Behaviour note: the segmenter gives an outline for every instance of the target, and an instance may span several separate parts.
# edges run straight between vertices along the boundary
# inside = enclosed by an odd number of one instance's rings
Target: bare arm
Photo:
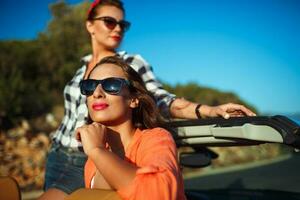
[[[224,104],[217,106],[200,105],[199,110],[201,117],[214,117],[221,116],[227,119],[227,118],[231,117],[240,116],[255,116],[256,114],[244,106],[242,105],[231,103],[226,103],[228,104]],[[172,116],[173,117],[177,118],[192,119],[196,119],[197,117],[196,112],[195,114],[195,109],[198,104],[184,99],[185,98],[176,98],[172,103],[170,106],[170,112]]]
[[[91,150],[88,155],[89,157],[94,163],[96,167],[101,174],[107,182],[112,188],[117,190],[118,189],[127,186],[134,178],[136,173],[137,167],[123,160],[113,153],[103,148],[96,148],[92,150]],[[97,185],[96,183],[95,186]]]

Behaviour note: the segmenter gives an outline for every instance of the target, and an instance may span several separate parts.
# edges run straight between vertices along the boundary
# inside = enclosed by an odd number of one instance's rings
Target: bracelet
[[[200,113],[199,109],[202,105],[203,104],[198,104],[195,109],[195,113],[198,119],[201,119],[202,118]]]

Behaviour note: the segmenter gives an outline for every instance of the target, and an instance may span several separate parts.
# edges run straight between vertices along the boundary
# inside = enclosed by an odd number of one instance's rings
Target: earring
[[[134,99],[133,98],[132,103],[133,108],[137,108],[139,105],[139,100],[138,99]]]

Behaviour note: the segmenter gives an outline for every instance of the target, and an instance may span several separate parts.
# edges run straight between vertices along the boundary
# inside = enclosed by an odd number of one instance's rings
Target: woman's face
[[[107,49],[113,50],[117,48],[120,44],[123,38],[124,33],[120,27],[120,25],[116,25],[113,29],[112,28],[107,26],[104,20],[95,20],[91,21],[87,21],[87,28],[90,34],[91,34],[92,40],[101,47]],[[109,17],[113,18],[117,21],[123,20],[124,16],[124,13],[118,8],[114,6],[102,6],[97,9],[97,15],[93,18],[98,18]]]
[[[135,106],[134,100],[132,99],[127,85],[123,85],[119,93],[115,95],[105,92],[100,83],[95,90],[93,94],[87,97],[87,103],[90,117],[93,121],[98,122],[107,126],[111,126],[118,125],[126,121],[131,120],[132,110]],[[123,71],[120,67],[113,64],[102,64],[94,69],[90,75],[89,79],[103,80],[104,79],[113,77],[127,79]]]

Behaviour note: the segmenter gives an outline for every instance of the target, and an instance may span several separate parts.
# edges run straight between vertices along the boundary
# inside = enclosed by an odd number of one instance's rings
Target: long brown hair
[[[113,64],[117,66],[121,67],[126,77],[130,83],[129,89],[130,93],[133,97],[138,99],[139,101],[138,107],[134,108],[132,114],[132,120],[135,127],[141,129],[152,128],[162,126],[164,120],[159,111],[155,102],[155,100],[151,93],[147,90],[143,81],[138,73],[128,64],[124,60],[118,56],[109,56],[104,58],[98,63],[96,65],[90,73],[91,74],[94,69],[98,66],[105,64]]]
[[[118,0],[95,0],[91,5],[89,11],[88,9],[87,18],[88,21],[92,21],[97,15],[97,11],[100,7],[105,6],[113,6],[120,9],[124,14],[125,16],[125,10],[122,1]]]

